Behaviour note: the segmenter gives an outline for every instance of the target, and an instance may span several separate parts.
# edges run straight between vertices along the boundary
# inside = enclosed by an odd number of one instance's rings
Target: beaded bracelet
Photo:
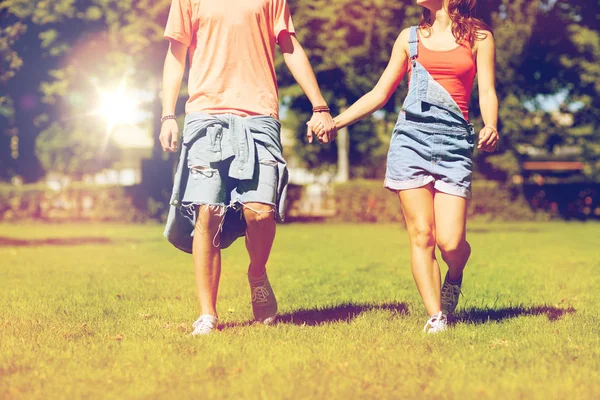
[[[318,107],[313,107],[313,113],[326,112],[330,112],[330,108],[327,106],[316,106]]]
[[[160,119],[161,124],[165,122],[166,120],[171,119],[176,119],[176,115],[170,114],[172,115],[166,115],[161,118],[161,121]]]

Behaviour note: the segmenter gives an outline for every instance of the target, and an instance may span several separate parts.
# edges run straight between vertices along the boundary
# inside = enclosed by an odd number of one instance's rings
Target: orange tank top
[[[435,81],[445,88],[460,108],[463,113],[464,118],[468,121],[469,107],[469,103],[474,80],[477,71],[475,62],[472,55],[472,49],[470,43],[466,41],[454,49],[445,51],[437,51],[428,49],[419,40],[418,47],[418,61],[425,68]],[[412,65],[409,61],[409,75],[412,70]]]

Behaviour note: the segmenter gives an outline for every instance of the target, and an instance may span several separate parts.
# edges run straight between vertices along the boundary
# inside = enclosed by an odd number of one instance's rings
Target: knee
[[[437,238],[437,245],[441,252],[443,257],[450,257],[463,254],[471,251],[468,243],[464,238],[442,238],[444,239]]]
[[[413,247],[422,248],[424,249],[433,247],[435,244],[435,240],[434,236],[433,227],[428,225],[419,225],[421,226],[416,226],[411,230],[410,235],[411,243]]]
[[[222,220],[224,216],[224,206],[200,205],[196,211],[196,230],[200,232],[205,233],[215,234],[219,229]]]
[[[251,205],[244,205],[244,215],[247,225],[252,226],[259,226],[267,224],[274,223],[274,210],[273,206],[262,204],[255,204]]]

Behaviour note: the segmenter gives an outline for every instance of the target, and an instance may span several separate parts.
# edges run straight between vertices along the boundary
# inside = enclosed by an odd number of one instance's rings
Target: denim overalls
[[[466,198],[471,197],[472,159],[475,139],[473,126],[465,119],[459,107],[448,92],[432,78],[428,71],[418,62],[418,43],[417,26],[410,28],[409,46],[412,69],[408,94],[404,102],[392,135],[387,161],[386,176],[384,186],[393,191],[412,189],[425,186],[432,182],[437,191]]]

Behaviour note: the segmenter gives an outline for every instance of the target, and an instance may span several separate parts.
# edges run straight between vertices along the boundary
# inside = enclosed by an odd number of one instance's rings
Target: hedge
[[[343,184],[336,185],[334,193],[337,210],[336,221],[359,222],[396,222],[403,221],[400,203],[396,194],[384,188],[381,181],[356,180]],[[468,216],[489,220],[520,221],[549,219],[550,215],[545,212],[532,210],[530,206],[524,197],[520,188],[515,186],[507,186],[491,181],[476,181],[473,185],[473,197],[469,203]]]
[[[161,221],[166,220],[168,194],[163,194],[159,199],[153,198],[140,186],[124,187],[117,186],[107,187],[75,185],[61,191],[54,191],[39,185],[19,187],[0,185],[0,221],[44,220],[51,221],[71,221],[75,220],[96,221],[140,222],[150,219]],[[403,220],[397,195],[383,188],[381,181],[355,180],[348,183],[334,185],[333,192],[334,216],[324,219],[339,222],[399,222]],[[550,215],[545,212],[532,210],[519,187],[505,186],[496,182],[480,181],[473,185],[473,198],[469,204],[469,216],[491,220],[515,221],[549,219]],[[303,187],[291,186],[288,195],[290,205],[296,202],[302,202]]]

